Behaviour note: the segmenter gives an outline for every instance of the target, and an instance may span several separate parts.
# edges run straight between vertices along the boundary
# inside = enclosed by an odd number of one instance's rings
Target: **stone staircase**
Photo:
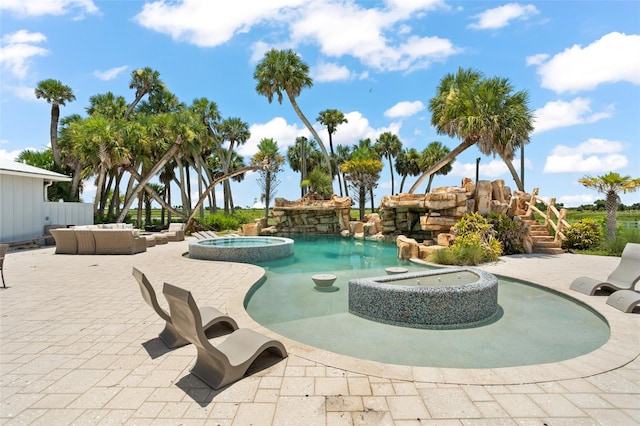
[[[564,252],[560,243],[555,242],[554,236],[550,235],[545,225],[540,224],[537,220],[533,219],[522,218],[522,220],[530,225],[531,232],[531,236],[533,240],[533,252],[543,254],[561,254]]]

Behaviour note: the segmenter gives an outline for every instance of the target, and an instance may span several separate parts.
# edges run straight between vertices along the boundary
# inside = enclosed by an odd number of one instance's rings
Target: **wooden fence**
[[[554,242],[561,246],[561,242],[567,238],[562,231],[571,228],[571,225],[566,220],[567,209],[562,208],[559,212],[555,206],[556,199],[552,198],[547,202],[546,200],[538,196],[539,189],[535,188],[531,195],[531,200],[527,202],[528,208],[525,216],[531,218],[534,212],[538,214],[543,218],[545,222],[544,224],[549,232],[553,229],[555,237]],[[546,206],[546,211],[543,211],[536,207],[538,201]]]

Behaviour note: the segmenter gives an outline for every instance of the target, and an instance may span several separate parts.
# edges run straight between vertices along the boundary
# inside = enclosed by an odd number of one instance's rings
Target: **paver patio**
[[[588,297],[568,290],[572,278],[586,274],[604,278],[616,265],[619,259],[569,254],[553,256],[536,255],[507,257],[483,268],[491,272],[535,282],[572,296],[598,311],[611,324],[611,339],[601,349],[572,360],[539,366],[496,369],[453,369],[395,366],[354,359],[305,346],[281,337],[253,322],[241,306],[245,293],[263,274],[262,269],[251,265],[190,260],[182,256],[191,239],[155,247],[134,256],[54,255],[54,247],[10,253],[5,263],[6,290],[0,290],[0,423],[53,425],[116,424],[325,425],[543,425],[640,425],[640,314],[624,314],[605,304],[605,296]],[[143,301],[131,272],[133,265],[146,273],[159,294],[164,281],[192,290],[198,304],[214,306],[234,317],[241,327],[248,327],[283,340],[289,352],[289,358],[262,357],[249,377],[215,392],[188,373],[196,353],[190,345],[169,352],[157,337],[164,323]]]

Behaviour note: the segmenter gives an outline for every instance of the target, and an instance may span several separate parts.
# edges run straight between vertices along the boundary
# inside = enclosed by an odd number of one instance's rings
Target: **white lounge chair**
[[[606,301],[607,304],[616,308],[623,312],[628,313],[633,312],[634,308],[640,305],[640,292],[632,290],[620,290],[615,292],[608,297]]]
[[[208,340],[201,325],[200,312],[190,292],[165,282],[163,292],[169,304],[173,326],[180,336],[194,345],[197,350],[197,358],[190,372],[215,390],[241,379],[251,365],[263,352],[268,351],[274,352],[283,358],[287,357],[287,351],[282,343],[249,329],[243,328],[232,332],[219,346],[213,346]]]
[[[623,290],[631,290],[640,279],[640,244],[627,243],[621,256],[620,263],[608,277],[605,281],[583,276],[575,279],[570,286],[571,289],[588,295],[594,295],[598,289],[606,289],[614,291]]]
[[[138,283],[143,298],[148,305],[152,307],[157,314],[165,321],[165,328],[159,335],[160,339],[164,342],[167,347],[172,349],[186,345],[190,342],[181,337],[176,331],[172,323],[172,318],[158,303],[154,289],[144,273],[133,267],[132,273]],[[232,331],[238,329],[237,322],[214,307],[204,306],[200,311],[200,317],[201,321],[200,325],[205,333],[211,328],[217,324],[223,323]]]

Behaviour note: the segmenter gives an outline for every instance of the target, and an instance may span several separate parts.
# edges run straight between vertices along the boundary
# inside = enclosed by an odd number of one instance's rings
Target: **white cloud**
[[[295,143],[296,137],[301,136],[309,137],[310,132],[304,127],[299,127],[295,124],[288,124],[284,118],[280,117],[276,117],[266,123],[262,124],[255,124],[250,127],[251,136],[245,144],[238,147],[239,154],[246,157],[251,157],[258,151],[257,144],[264,138],[270,138],[277,142],[280,151],[282,155],[286,155],[287,148]]]
[[[580,195],[567,195],[561,196],[558,200],[559,203],[561,203],[567,207],[576,207],[587,204],[588,205],[593,203],[596,199],[596,195],[586,194]]]
[[[19,153],[23,151],[23,149],[9,151],[5,149],[0,149],[0,159],[15,161]],[[4,144],[9,143],[5,140],[1,140],[0,144]]]
[[[480,162],[479,169],[479,179],[494,179],[498,178],[511,179],[511,175],[505,162],[500,159],[492,159],[487,162],[485,157],[483,157]],[[451,172],[446,176],[458,176],[462,177],[475,178],[476,168],[476,163],[461,163],[457,161],[453,163]],[[520,172],[520,158],[515,158],[511,161],[519,175]],[[529,170],[533,169],[532,163],[529,159],[525,158],[525,169]]]
[[[485,179],[489,178],[494,179],[509,173],[508,169],[503,160],[493,159],[486,163],[480,162],[479,173],[480,179]],[[475,177],[476,169],[476,163],[461,163],[456,161],[452,165],[452,170],[447,174],[451,176],[470,177]]]
[[[440,61],[460,52],[449,40],[436,37],[418,37],[407,34],[407,27],[402,25],[402,21],[410,17],[414,13],[439,5],[433,2],[425,5],[415,4],[399,9],[382,10],[375,8],[363,8],[354,3],[339,3],[317,2],[300,11],[300,17],[291,23],[291,38],[296,43],[317,43],[322,53],[331,57],[351,56],[358,59],[365,65],[382,71],[395,70],[411,70],[428,66],[432,61]]]
[[[441,61],[461,51],[448,40],[437,37],[419,37],[411,35],[410,28],[404,22],[410,18],[419,17],[427,11],[448,7],[440,0],[389,1],[386,8],[365,8],[358,4],[346,1],[326,2],[307,0],[282,0],[263,2],[240,0],[231,3],[207,2],[196,0],[186,0],[176,3],[168,3],[164,1],[153,1],[145,4],[135,19],[142,26],[171,36],[174,40],[183,41],[204,47],[214,47],[229,41],[234,35],[250,31],[255,27],[289,27],[291,39],[269,44],[263,40],[253,45],[252,62],[259,60],[270,45],[293,47],[303,44],[315,44],[319,46],[321,53],[329,57],[352,56],[367,66],[380,70],[412,70],[429,66],[432,61]],[[217,25],[210,24],[214,18]],[[271,34],[281,34],[278,30]]]
[[[118,75],[128,68],[127,64],[119,67],[115,67],[104,71],[95,70],[93,74],[99,79],[105,81],[111,80],[115,79]]]
[[[384,116],[389,118],[404,117],[408,117],[413,115],[425,109],[425,105],[420,101],[403,101],[396,104],[392,107],[388,109],[384,112]]]
[[[333,136],[333,142],[335,147],[337,145],[352,146],[360,141],[358,140],[369,138],[373,143],[383,132],[390,132],[397,135],[400,133],[401,123],[397,122],[392,122],[389,126],[385,126],[378,128],[371,127],[369,120],[358,111],[354,111],[345,114],[345,118],[347,118],[348,122],[339,126],[336,132]],[[326,129],[322,126],[317,129],[320,133],[321,137],[326,133]]]
[[[203,47],[214,47],[229,41],[235,34],[247,32],[255,25],[262,23],[269,23],[286,22],[291,8],[305,4],[309,0],[274,0],[266,2],[249,0],[237,0],[233,2],[206,2],[198,0],[186,0],[179,2],[168,3],[164,1],[154,1],[145,3],[141,11],[134,19],[142,26],[169,35],[175,40],[185,41]]]
[[[312,69],[312,74],[315,81],[320,82],[341,81],[345,81],[350,80],[355,76],[351,72],[346,66],[342,66],[335,63],[330,63],[322,62]]]
[[[81,19],[85,13],[92,14],[99,13],[99,10],[92,0],[3,0],[0,4],[0,10],[6,10],[14,13],[19,16],[31,16],[54,15],[59,16],[73,12],[77,13],[76,18]]]
[[[598,112],[592,112],[590,99],[578,98],[569,102],[561,101],[548,102],[545,106],[534,111],[534,124],[535,128],[534,133],[539,133],[550,130],[555,128],[566,127],[578,124],[589,123],[593,123],[602,119],[611,117],[613,110],[613,106],[609,106],[606,110]]]
[[[542,79],[541,86],[559,93],[591,90],[602,84],[625,81],[636,85],[640,85],[640,35],[629,35],[613,32],[605,35],[586,47],[575,45],[553,56],[547,62],[528,58],[528,62],[538,66],[537,72]]]
[[[477,22],[468,25],[468,28],[484,30],[485,29],[496,29],[504,27],[510,24],[510,22],[517,19],[520,20],[526,20],[540,13],[534,5],[521,5],[517,3],[510,3],[508,4],[491,9],[489,9],[473,17],[477,18]]]
[[[9,70],[13,76],[21,79],[26,77],[30,64],[30,59],[36,56],[43,56],[48,54],[48,50],[34,44],[46,41],[46,37],[41,33],[31,33],[25,30],[19,30],[17,32],[3,36],[1,40],[2,46],[0,46],[0,62],[3,68]]]
[[[624,149],[624,144],[620,142],[592,138],[574,147],[563,145],[556,146],[546,160],[543,173],[589,173],[609,171],[625,168],[628,164],[628,160],[626,156],[621,153]]]
[[[537,55],[533,55],[526,58],[526,64],[527,66],[536,65],[540,65],[544,63],[550,56],[551,55],[545,54],[535,54]]]
[[[29,101],[37,101],[37,98],[35,96],[33,87],[23,86],[18,86],[4,85],[2,90],[12,94],[16,97],[22,100]]]

